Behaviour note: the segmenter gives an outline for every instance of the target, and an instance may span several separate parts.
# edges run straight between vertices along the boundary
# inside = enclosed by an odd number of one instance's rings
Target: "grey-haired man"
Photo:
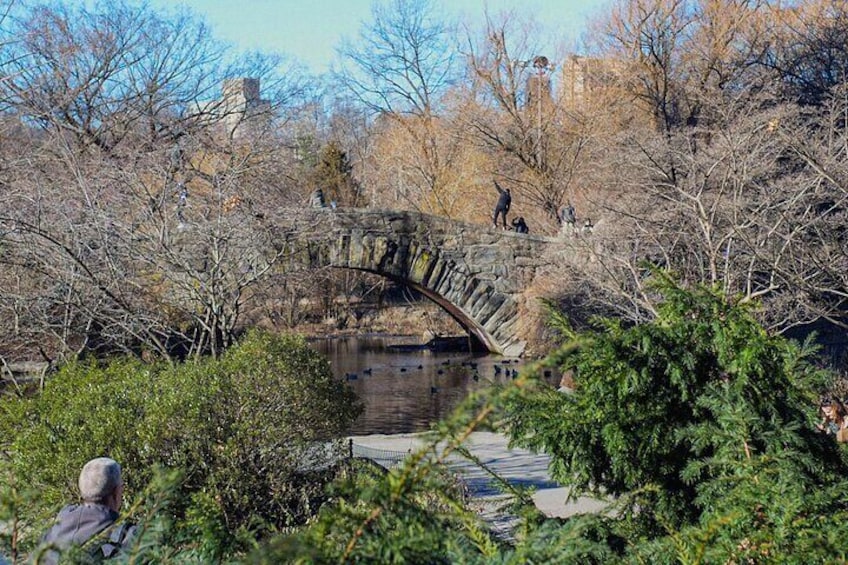
[[[135,528],[124,524],[113,527],[119,516],[118,512],[122,504],[123,484],[120,465],[112,458],[102,457],[91,460],[85,464],[80,474],[78,482],[82,503],[65,506],[57,516],[55,525],[45,535],[43,541],[48,550],[42,553],[38,563],[51,565],[58,562],[59,554],[56,550],[64,550],[74,545],[81,546],[102,533],[102,541],[98,540],[91,548],[91,552],[101,558],[108,558],[118,554],[122,546],[134,536]]]

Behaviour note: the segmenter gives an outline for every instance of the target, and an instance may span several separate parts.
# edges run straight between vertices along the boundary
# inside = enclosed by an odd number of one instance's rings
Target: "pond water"
[[[314,348],[328,357],[335,374],[348,382],[364,402],[364,412],[355,423],[351,433],[357,435],[406,433],[424,431],[453,410],[470,392],[491,386],[495,383],[507,383],[515,377],[525,361],[489,354],[458,351],[434,351],[415,343],[415,337],[370,335],[365,336],[319,339],[311,339],[310,343]],[[558,379],[552,376],[548,378],[554,385],[558,384]]]

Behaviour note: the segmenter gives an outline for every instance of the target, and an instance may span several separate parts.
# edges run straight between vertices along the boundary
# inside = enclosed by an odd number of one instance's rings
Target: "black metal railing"
[[[348,454],[349,458],[362,458],[370,460],[387,469],[399,466],[407,456],[411,455],[411,451],[406,451],[408,452],[379,449],[357,444],[351,439],[349,442],[349,447]]]

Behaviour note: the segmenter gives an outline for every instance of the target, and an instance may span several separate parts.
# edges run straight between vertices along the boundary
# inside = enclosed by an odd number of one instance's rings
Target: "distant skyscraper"
[[[269,125],[272,117],[270,101],[260,99],[260,80],[255,78],[245,78],[228,79],[223,82],[221,99],[205,103],[200,106],[199,113],[204,121],[208,121],[213,127],[222,126],[226,134],[234,139],[243,140],[257,136],[261,130]]]

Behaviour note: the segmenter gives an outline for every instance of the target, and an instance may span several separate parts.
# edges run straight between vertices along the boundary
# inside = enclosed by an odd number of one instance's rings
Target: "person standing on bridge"
[[[322,189],[319,187],[312,191],[310,197],[310,201],[311,207],[316,208],[324,208],[327,206],[325,200],[324,194]]]
[[[560,214],[560,220],[561,224],[573,227],[576,222],[575,210],[570,201],[567,201],[565,205],[562,208]]]
[[[511,203],[511,196],[509,188],[504,189],[494,180],[494,185],[500,195],[494,210],[493,219],[493,228],[498,228],[498,218],[500,214],[502,217],[502,225],[504,230],[508,229],[507,222],[507,216]]]

